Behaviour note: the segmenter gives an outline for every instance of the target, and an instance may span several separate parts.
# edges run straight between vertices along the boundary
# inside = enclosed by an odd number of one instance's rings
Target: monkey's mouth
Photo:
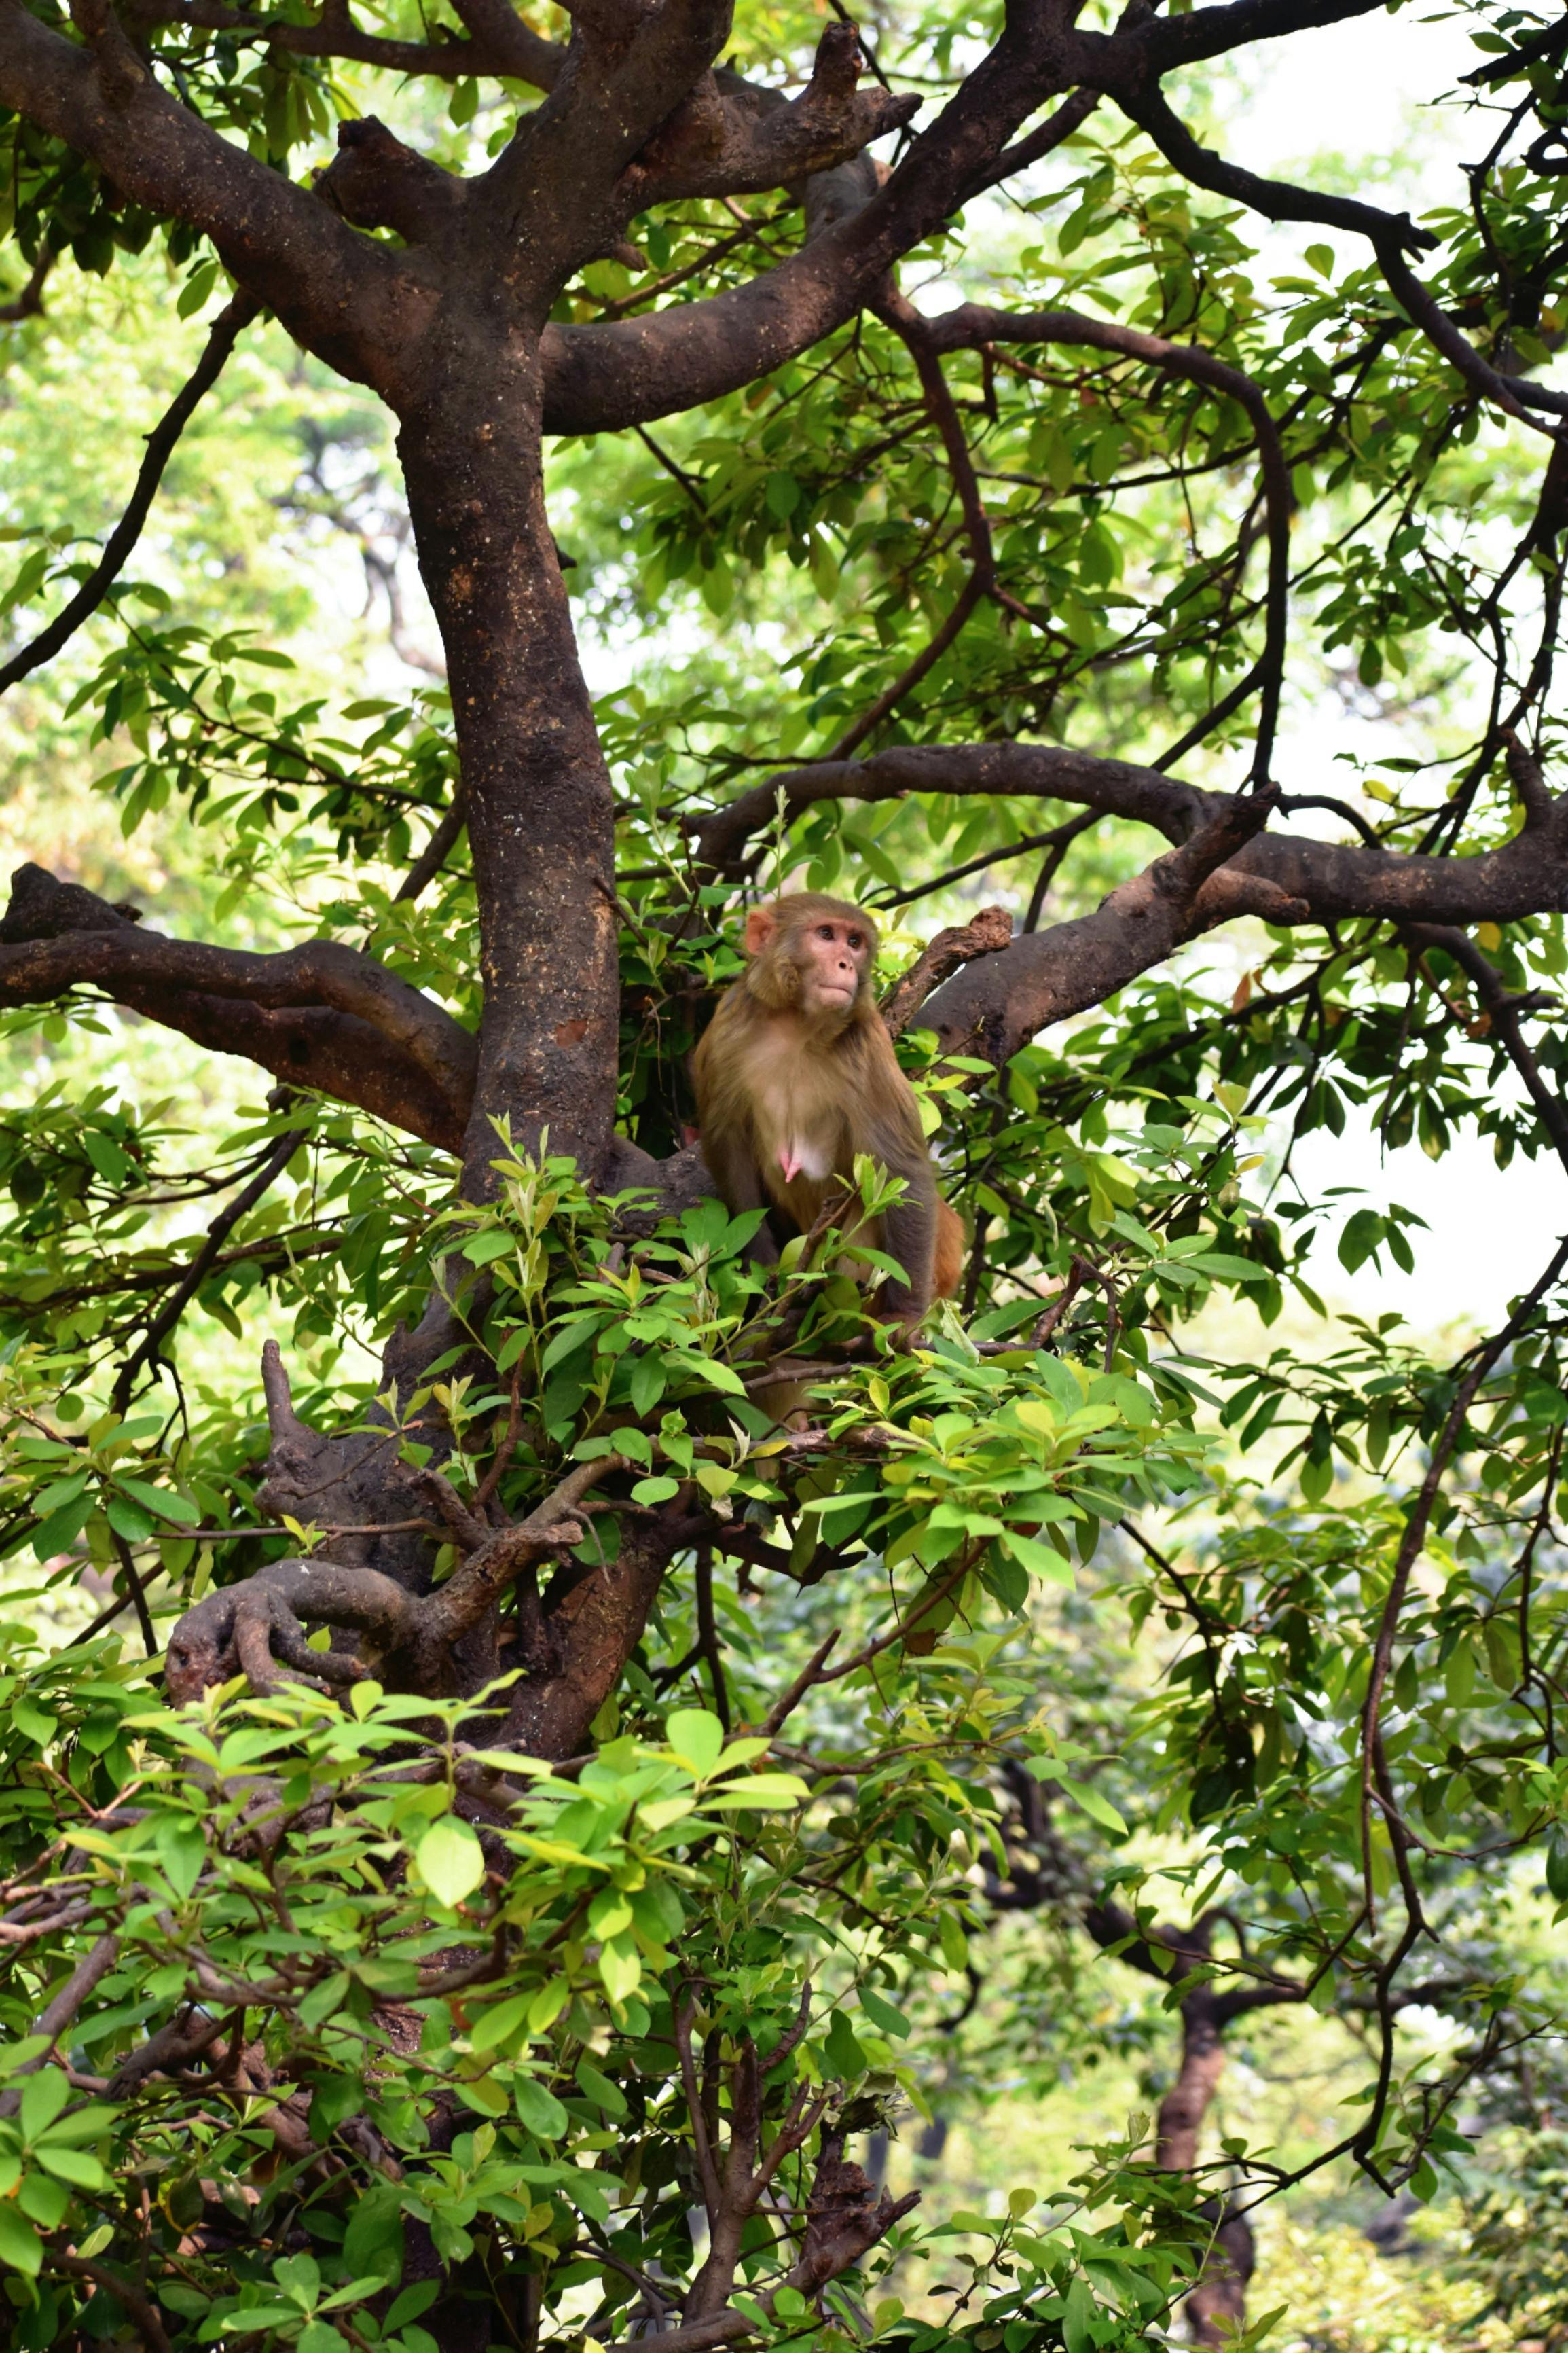
[[[854,985],[835,981],[824,980],[817,983],[819,995],[835,997],[848,1001],[853,998],[855,992]]]

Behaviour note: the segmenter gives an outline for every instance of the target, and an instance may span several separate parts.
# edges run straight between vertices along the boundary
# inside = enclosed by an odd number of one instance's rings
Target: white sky
[[[1490,1329],[1502,1319],[1508,1300],[1535,1280],[1568,1224],[1568,1175],[1553,1155],[1498,1171],[1488,1143],[1465,1138],[1434,1164],[1416,1145],[1384,1157],[1368,1126],[1314,1135],[1295,1155],[1294,1166],[1309,1196],[1333,1186],[1361,1187],[1329,1221],[1309,1276],[1331,1301],[1368,1315],[1397,1309],[1423,1334],[1468,1322]],[[1337,153],[1363,166],[1356,193],[1401,211],[1456,200],[1455,160],[1473,160],[1489,142],[1489,117],[1427,104],[1479,61],[1468,31],[1477,19],[1463,8],[1441,13],[1411,8],[1292,36],[1249,55],[1245,75],[1216,91],[1217,143],[1230,159],[1269,175],[1337,185],[1313,167],[1319,157]],[[1333,789],[1332,754],[1391,749],[1388,725],[1356,717],[1334,702],[1291,713],[1276,765],[1287,789]],[[1347,1276],[1334,1253],[1339,1228],[1362,1201],[1381,1208],[1392,1199],[1419,1213],[1431,1230],[1413,1236],[1417,1271],[1408,1277],[1388,1263]],[[1298,254],[1313,240],[1334,243],[1348,259],[1359,242],[1289,224],[1268,234],[1269,254]],[[1310,829],[1332,830],[1326,818]]]

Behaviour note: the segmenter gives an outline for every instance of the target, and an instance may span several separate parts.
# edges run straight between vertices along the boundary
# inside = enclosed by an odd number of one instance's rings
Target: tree
[[[163,936],[134,911],[25,866],[0,927],[0,995],[15,1009],[92,1000],[247,1056],[280,1082],[198,1247],[149,1256],[135,1233],[167,1145],[104,1102],[40,1106],[13,1179],[23,1212],[11,1532],[44,1562],[86,1546],[158,1650],[154,1604],[179,1592],[153,1712],[110,1641],[31,1670],[12,1810],[14,2266],[20,2342],[100,2314],[163,2344],[270,2328],[306,2352],[424,2332],[441,2345],[610,2328],[627,2306],[685,2348],[857,2324],[846,2283],[909,2242],[844,2148],[886,2109],[900,2009],[984,1914],[975,1878],[1005,1754],[1075,1790],[1103,1828],[1121,1819],[1037,1679],[995,1663],[1014,1627],[1102,1529],[1200,1493],[1224,1532],[1197,1581],[1156,1546],[1128,1595],[1192,1636],[1156,1737],[1186,1833],[1251,1892],[1242,1968],[1378,2024],[1368,2108],[1345,2147],[1377,2180],[1433,2182],[1459,2085],[1492,2062],[1500,1995],[1472,2053],[1440,2080],[1395,2073],[1403,1977],[1454,1850],[1527,1849],[1556,1819],[1556,1289],[1567,1248],[1503,1324],[1448,1366],[1367,1326],[1328,1367],[1237,1363],[1217,1417],[1250,1450],[1308,1403],[1293,1535],[1205,1461],[1205,1399],[1168,1344],[1217,1285],[1276,1314],[1301,1285],[1279,1221],[1242,1197],[1253,1124],[1289,1106],[1297,1133],[1373,1101],[1388,1141],[1482,1133],[1568,1164],[1559,1049],[1525,1029],[1562,966],[1568,801],[1548,784],[1568,397],[1540,379],[1561,326],[1554,25],[1482,34],[1476,101],[1499,111],[1468,205],[1421,225],[1352,198],[1264,180],[1220,159],[1178,118],[1169,76],[1366,12],[1339,0],[1130,11],[1108,29],[1035,0],[976,25],[972,57],[942,22],[900,21],[891,73],[837,19],[588,5],[558,41],[491,0],[455,0],[454,17],[5,0],[1,57],[21,319],[47,301],[57,256],[103,269],[157,237],[199,308],[223,269],[234,288],[120,531],[5,681],[20,681],[108,603],[116,623],[84,684],[129,826],[170,803],[229,826],[236,890],[255,880],[264,835],[326,825],[349,879],[316,935],[268,951]],[[1042,854],[1017,935],[994,920],[944,930],[889,1006],[973,1222],[963,1312],[909,1353],[867,1324],[831,1235],[791,1254],[771,1290],[709,1191],[685,1120],[682,1055],[713,989],[735,969],[731,917],[765,876],[870,871],[885,905],[958,884],[1008,856]],[[246,681],[283,659],[137,607],[124,570],[163,464],[231,347],[266,312],[395,417],[407,510],[449,684],[326,716]],[[745,657],[731,712],[703,684],[630,691],[595,712],[579,658],[544,450],[636,437],[628,612],[849,598],[782,709]],[[1138,2337],[1199,2270],[1220,2210],[1168,2134],[1153,2163],[1104,2152],[1076,2239],[1002,2232],[980,2321],[1009,2345]],[[136,1412],[177,1377],[182,1319],[289,1299],[321,1331],[341,1281],[385,1339],[373,1396],[296,1405],[283,1350],[267,1351],[264,1476],[235,1409]],[[1357,692],[1391,670],[1452,736],[1433,777],[1403,753],[1358,800],[1273,780],[1293,658],[1359,649]],[[921,306],[895,273],[934,256],[963,271],[988,191],[1059,212],[1058,265],[1003,258],[1013,292],[1064,279],[1092,307]],[[474,149],[479,87],[503,119],[467,172],[347,113],[310,185],[291,177],[357,69],[399,78],[416,139]],[[718,1573],[784,1577],[785,1673],[747,1641]],[[780,1435],[747,1395],[787,1347],[822,1387],[813,1426]],[[1228,1005],[1173,962],[1186,944],[1248,922],[1257,959]],[[1336,235],[1270,290],[1248,272],[1247,215]],[[1426,1693],[1421,1646],[1492,1676],[1458,1730]],[[632,2117],[639,2166],[595,2189],[574,2154]],[[1339,1461],[1409,1464],[1401,1501],[1331,1496]],[[1400,1212],[1350,1220],[1343,1263],[1409,1250]],[[312,1171],[313,1207],[281,1227],[262,1206],[289,1171]],[[1331,1760],[1304,1725],[1328,1695],[1356,1730]],[[36,550],[15,608],[85,570]],[[1171,1945],[1201,1990],[1211,1906]],[[1115,1915],[1159,1972],[1152,1905]]]

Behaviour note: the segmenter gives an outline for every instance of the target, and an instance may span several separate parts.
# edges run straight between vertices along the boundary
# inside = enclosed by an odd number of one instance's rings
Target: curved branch
[[[897,1039],[910,1023],[930,994],[961,966],[981,956],[991,955],[1006,946],[1012,938],[1012,918],[1005,907],[984,907],[968,924],[945,929],[938,933],[896,985],[881,1007],[882,1018],[890,1036]]]
[[[22,288],[15,297],[0,304],[0,323],[16,323],[43,313],[44,308],[43,295],[47,280],[58,257],[54,247],[47,242],[41,247],[37,259]]]
[[[1235,199],[1272,221],[1297,221],[1337,227],[1398,248],[1432,251],[1440,242],[1435,234],[1416,227],[1407,214],[1394,215],[1363,202],[1268,179],[1229,163],[1200,144],[1152,83],[1141,90],[1110,82],[1110,90],[1129,118],[1139,125],[1182,176],[1214,194]],[[1241,0],[1238,9],[1205,12],[1215,16],[1245,14],[1251,0]]]
[[[765,780],[724,810],[693,823],[699,857],[721,871],[734,871],[753,832],[773,820],[782,791],[788,817],[823,799],[891,800],[914,793],[1058,799],[1147,824],[1179,847],[1109,897],[1094,914],[1013,942],[945,983],[926,1007],[922,1025],[936,1029],[948,1050],[981,1053],[1002,1061],[1047,1025],[1103,1000],[1191,936],[1246,913],[1279,924],[1366,918],[1444,923],[1508,920],[1568,907],[1568,797],[1537,799],[1524,830],[1500,849],[1461,860],[1245,829],[1224,849],[1225,829],[1238,827],[1258,798],[1205,794],[1163,773],[1057,746],[985,744],[894,748],[865,762],[829,761]]]
[[[1449,319],[1412,270],[1395,244],[1385,239],[1377,243],[1377,257],[1390,288],[1412,322],[1469,385],[1513,417],[1556,440],[1557,435],[1526,412],[1531,406],[1568,417],[1568,395],[1497,371]]]
[[[849,320],[871,295],[892,263],[944,221],[1029,115],[1079,79],[1060,42],[1036,41],[1016,16],[992,50],[870,201],[823,230],[802,251],[741,288],[644,316],[613,322],[546,328],[542,345],[546,434],[576,434],[617,429],[702,405],[764,376]]]
[[[1184,942],[1243,913],[1278,923],[1306,921],[1308,906],[1265,873],[1241,871],[1249,845],[1273,808],[1272,796],[1256,795],[1212,804],[1206,820],[1184,846],[1167,852],[1110,894],[1093,914],[1014,940],[998,953],[965,968],[937,991],[923,1009],[921,1026],[935,1031],[945,1051],[981,1056],[1001,1064],[1047,1025],[1106,1000],[1140,974],[1163,962]]]
[[[1258,786],[1267,783],[1277,724],[1287,647],[1291,482],[1279,431],[1260,387],[1244,372],[1200,348],[1062,309],[1014,315],[967,303],[924,322],[924,335],[937,352],[998,343],[1081,345],[1140,360],[1229,396],[1246,411],[1256,434],[1267,523],[1268,555],[1265,649],[1257,669],[1242,684],[1243,692],[1262,690],[1251,779]]]
[[[790,820],[813,805],[832,799],[884,800],[921,793],[1058,798],[1151,825],[1173,842],[1184,841],[1203,819],[1209,797],[1163,772],[1060,746],[999,743],[956,746],[893,747],[865,761],[830,760],[786,772],[751,787],[726,807],[689,821],[700,863],[731,874],[753,835],[774,822],[782,792]]]
[[[1444,922],[1506,921],[1568,905],[1568,797],[1554,803],[1549,826],[1528,828],[1501,848],[1468,860],[1450,860],[1275,835],[1247,839],[1212,862],[1194,890],[1182,866],[1220,826],[1258,807],[1258,799],[1208,800],[1209,822],[1185,844],[1110,894],[1093,914],[1041,934],[1021,935],[997,955],[945,983],[925,1009],[921,1025],[935,1030],[947,1050],[983,1054],[1002,1063],[1044,1027],[1102,1001],[1187,939],[1246,913],[1284,925],[1359,917]]]
[[[9,910],[0,923],[0,1006],[49,1003],[79,986],[97,986],[116,1001],[220,1050],[244,1054],[284,1079],[360,1106],[426,1140],[458,1151],[473,1091],[479,1052],[476,1039],[444,1009],[373,959],[338,942],[316,941],[270,955],[145,934],[129,913],[29,864],[16,871]]]

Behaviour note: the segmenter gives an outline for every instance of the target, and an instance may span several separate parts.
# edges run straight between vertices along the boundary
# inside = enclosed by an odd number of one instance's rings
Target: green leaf
[[[17,2211],[14,2203],[0,2200],[0,2263],[30,2277],[36,2277],[40,2269],[42,2250],[37,2234]]]
[[[599,1974],[613,2002],[622,2003],[636,1990],[641,1979],[642,1969],[641,1959],[636,1946],[629,1937],[616,1936],[602,1946],[599,1957]]]
[[[518,2034],[528,2023],[532,1997],[524,1993],[485,2007],[469,2029],[468,2039],[471,2048],[477,2052],[491,2049]]]
[[[116,1492],[110,1492],[105,1502],[105,1515],[113,1530],[129,1543],[140,1543],[153,1534],[155,1522],[144,1510]]]
[[[342,2243],[344,2260],[354,2277],[374,2275],[390,2283],[400,2278],[404,2261],[404,2227],[400,2196],[395,2187],[388,2183],[374,2186],[357,2200],[349,2218]]]
[[[453,1815],[446,1815],[437,1820],[417,1842],[416,1856],[421,1876],[433,1895],[443,1904],[454,1908],[482,1883],[485,1874],[485,1862],[479,1841],[471,1827]]]
[[[841,2010],[836,2010],[831,2019],[823,2053],[826,2070],[832,2078],[841,2082],[851,2082],[865,2073],[868,2063],[865,2052],[855,2035],[846,2014]]]
[[[570,2117],[559,2100],[543,2085],[532,2078],[520,2075],[512,2083],[512,2098],[519,2116],[527,2130],[542,2140],[555,2141],[563,2137],[569,2129]]]
[[[744,1775],[705,1791],[701,1802],[705,1808],[774,1810],[797,1806],[810,1795],[807,1785],[795,1776],[787,1774]]]
[[[109,2179],[100,2161],[89,2151],[54,2143],[47,2138],[38,2144],[36,2152],[37,2163],[59,2179],[74,2187],[89,2190],[101,2190],[109,2187]]]
[[[669,1746],[698,1779],[705,1779],[718,1765],[724,1744],[724,1730],[718,1717],[708,1710],[680,1709],[672,1712],[666,1720],[666,1737]]]
[[[37,2140],[67,2105],[70,2095],[70,2085],[63,2071],[55,2067],[47,2067],[27,2078],[22,2091],[19,2110],[19,2123],[24,2142],[28,2145]]]
[[[156,1820],[153,1836],[159,1861],[176,1895],[182,1898],[189,1897],[195,1888],[206,1858],[206,1844],[200,1825],[188,1816],[164,1814]]]
[[[874,1988],[863,1985],[858,1992],[860,2007],[872,2023],[883,2032],[898,2039],[907,2039],[912,2031],[910,2021],[894,2004]]]
[[[652,1505],[668,1500],[679,1492],[680,1483],[679,1480],[665,1474],[659,1474],[635,1482],[632,1491],[633,1500],[639,1504]]]
[[[576,2071],[577,2081],[585,2095],[615,2121],[623,2121],[628,2113],[627,2103],[620,2089],[587,2060],[579,2060]]]
[[[184,1495],[162,1490],[142,1480],[117,1474],[114,1484],[121,1491],[161,1516],[182,1525],[194,1525],[198,1524],[201,1516],[198,1507]]]
[[[1061,1777],[1058,1784],[1090,1818],[1120,1836],[1127,1836],[1128,1827],[1119,1811],[1092,1786]]]
[[[516,1247],[515,1237],[506,1229],[491,1229],[479,1233],[463,1245],[462,1256],[476,1266],[489,1265],[505,1256]]]
[[[47,1562],[69,1550],[76,1543],[96,1509],[96,1503],[91,1495],[80,1496],[56,1511],[35,1530],[32,1539],[33,1551],[39,1562]]]
[[[1051,1582],[1069,1587],[1075,1583],[1075,1574],[1070,1561],[1053,1547],[1008,1528],[1000,1540],[1010,1553],[1033,1573]]]
[[[1553,1834],[1548,1846],[1545,1862],[1545,1874],[1548,1890],[1557,1903],[1568,1903],[1568,1834],[1559,1828]]]

